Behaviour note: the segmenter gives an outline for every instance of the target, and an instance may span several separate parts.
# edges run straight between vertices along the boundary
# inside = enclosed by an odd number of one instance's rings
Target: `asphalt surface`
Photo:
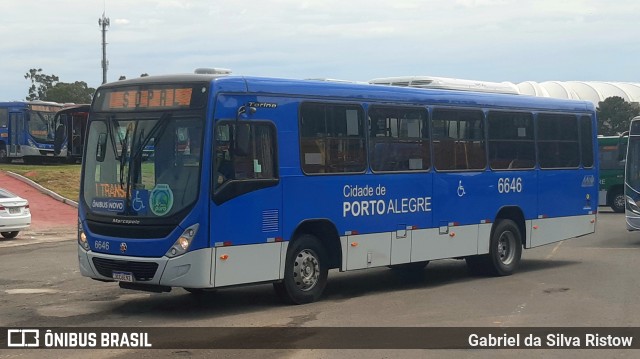
[[[10,241],[15,241],[23,239],[28,239],[34,236],[47,235],[66,234],[76,231],[77,223],[77,210],[74,206],[62,202],[43,192],[27,183],[8,175],[5,171],[0,171],[0,187],[8,190],[19,196],[28,200],[32,217],[32,223],[29,229],[20,232],[18,236]],[[7,242],[10,240],[0,238],[0,243]]]

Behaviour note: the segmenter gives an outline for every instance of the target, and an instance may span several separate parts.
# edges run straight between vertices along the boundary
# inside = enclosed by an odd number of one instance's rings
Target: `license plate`
[[[113,271],[112,273],[112,277],[114,280],[126,282],[133,282],[134,280],[133,274],[130,272]]]
[[[10,207],[8,208],[9,210],[9,214],[19,214],[21,210],[20,209],[19,207]]]

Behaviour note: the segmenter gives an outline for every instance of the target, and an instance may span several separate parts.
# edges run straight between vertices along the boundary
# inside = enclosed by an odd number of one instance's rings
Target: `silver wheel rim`
[[[516,242],[514,234],[510,231],[504,231],[500,236],[497,244],[497,248],[498,258],[501,263],[505,265],[511,264],[514,259],[515,255],[515,244]]]
[[[625,204],[625,199],[624,195],[619,195],[614,198],[614,206],[616,206],[618,208],[624,208]]]
[[[293,269],[293,278],[297,288],[302,291],[308,291],[315,287],[318,282],[320,275],[319,261],[315,252],[309,249],[305,249],[298,253],[295,259]]]

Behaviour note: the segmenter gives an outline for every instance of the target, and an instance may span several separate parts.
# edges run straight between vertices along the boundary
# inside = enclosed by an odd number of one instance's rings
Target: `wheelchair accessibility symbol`
[[[131,205],[133,210],[137,212],[137,214],[142,215],[146,215],[148,208],[149,196],[149,192],[145,190],[135,190],[133,194]]]
[[[135,197],[133,200],[132,206],[134,210],[138,212],[146,208],[143,201],[140,197],[140,191],[136,192]]]
[[[462,182],[460,179],[459,184],[457,189],[457,193],[459,197],[463,197],[466,193],[465,192],[464,185],[463,187]]]

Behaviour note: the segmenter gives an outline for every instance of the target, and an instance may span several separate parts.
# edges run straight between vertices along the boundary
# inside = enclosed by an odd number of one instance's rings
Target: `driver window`
[[[273,126],[267,123],[242,123],[237,125],[233,123],[220,123],[215,130],[214,183],[218,187],[232,180],[249,180],[272,179],[277,178],[275,154],[275,132]],[[247,126],[241,132],[248,137],[249,143],[247,147],[242,149],[234,148],[234,131],[237,126]]]

